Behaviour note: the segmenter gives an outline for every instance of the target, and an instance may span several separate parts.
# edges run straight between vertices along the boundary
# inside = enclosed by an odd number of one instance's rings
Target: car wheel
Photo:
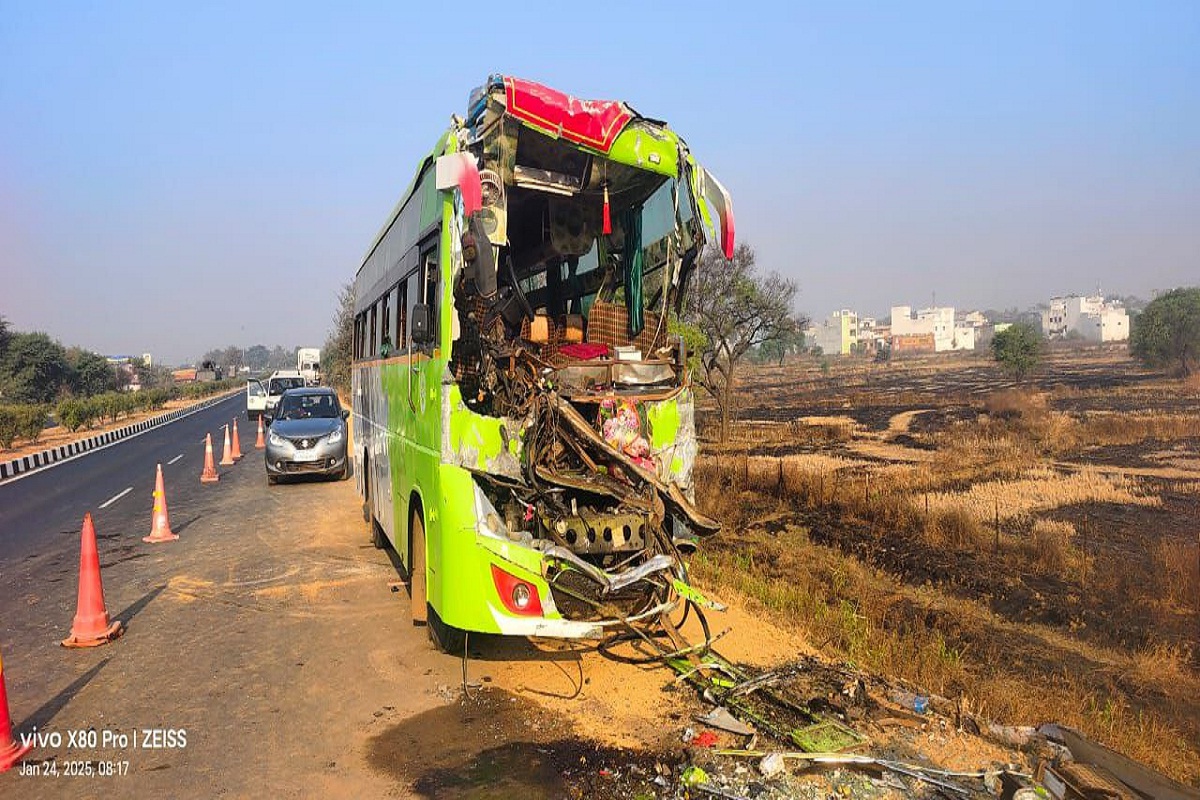
[[[267,479],[268,485],[274,485],[278,484],[280,479],[279,476],[269,473],[268,472]]]
[[[349,475],[349,461],[347,460],[343,465],[341,471],[336,474],[336,478],[340,481],[344,481],[348,479]]]

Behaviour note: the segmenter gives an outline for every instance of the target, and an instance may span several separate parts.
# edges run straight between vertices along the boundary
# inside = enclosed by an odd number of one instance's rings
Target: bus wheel
[[[414,502],[411,513],[409,548],[409,583],[410,587],[412,619],[414,625],[426,622],[426,552],[423,516],[419,507]]]
[[[463,656],[466,644],[466,632],[444,623],[431,605],[427,603],[427,629],[431,641],[438,650],[450,655]]]

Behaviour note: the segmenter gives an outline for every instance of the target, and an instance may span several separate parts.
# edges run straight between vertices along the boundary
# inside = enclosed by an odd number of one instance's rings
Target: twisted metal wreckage
[[[730,256],[733,246],[732,208],[727,193],[693,158],[682,139],[664,124],[642,117],[621,102],[582,101],[524,80],[495,77],[474,92],[467,120],[454,120],[460,151],[438,161],[438,186],[461,188],[451,238],[455,247],[453,349],[444,382],[457,385],[456,401],[443,406],[443,461],[469,468],[476,482],[476,516],[482,536],[503,542],[506,556],[524,550],[539,565],[562,624],[541,623],[536,633],[604,638],[603,647],[634,638],[650,643],[661,656],[687,647],[669,617],[680,608],[699,615],[706,602],[689,584],[685,557],[720,526],[695,507],[692,473],[696,450],[693,397],[682,339],[668,332],[667,318],[678,310],[701,247],[717,244]],[[674,644],[659,643],[665,629]]]

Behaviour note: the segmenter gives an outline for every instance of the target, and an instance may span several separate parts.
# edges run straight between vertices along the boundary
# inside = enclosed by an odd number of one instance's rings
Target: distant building
[[[105,357],[108,363],[114,367],[118,374],[118,386],[127,391],[141,391],[140,377],[134,366],[134,362],[140,360],[136,357],[127,355],[109,355]]]
[[[846,355],[852,353],[859,341],[859,319],[857,313],[847,309],[834,312],[828,317],[804,331],[805,339],[813,345],[821,348],[822,353],[830,355]]]
[[[1126,341],[1129,336],[1129,319],[1124,307],[1106,302],[1102,295],[1084,296],[1052,297],[1048,308],[1042,314],[1043,333],[1050,339],[1063,339],[1073,335],[1086,341],[1097,342]]]
[[[911,333],[907,334],[893,334],[891,338],[891,353],[895,356],[920,353],[932,353],[936,352],[935,336],[931,333]]]
[[[975,346],[975,328],[968,324],[956,325],[954,307],[936,307],[920,309],[914,315],[910,306],[891,307],[891,328],[893,351],[901,352],[895,348],[897,337],[916,336],[922,337],[932,335],[934,344],[933,351],[938,352],[957,350],[973,350]]]

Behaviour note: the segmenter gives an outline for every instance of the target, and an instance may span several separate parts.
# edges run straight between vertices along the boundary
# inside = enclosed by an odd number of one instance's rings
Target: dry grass
[[[1161,507],[1161,498],[1143,489],[1133,480],[1117,475],[1107,475],[1088,469],[1064,475],[1049,467],[1040,466],[1026,471],[1016,480],[988,481],[974,484],[964,491],[931,493],[929,503],[931,510],[945,511],[965,509],[981,521],[991,521],[998,512],[1001,521],[1023,517],[1065,506],[1087,503],[1109,503]]]
[[[1176,414],[1161,412],[1119,413],[1099,413],[1091,412],[1078,426],[1077,439],[1094,446],[1118,446],[1139,444],[1146,441],[1169,441],[1196,436],[1200,429],[1200,416],[1193,414]]]
[[[1029,564],[1037,572],[1048,575],[1060,574],[1068,570],[1078,570],[1082,565],[1085,556],[1074,547],[1075,527],[1069,522],[1039,519],[1034,521],[1029,537],[1024,543],[1022,548]]]
[[[890,577],[836,551],[809,543],[803,529],[771,537],[752,529],[728,546],[706,548],[692,563],[693,574],[704,585],[718,585],[743,597],[751,609],[758,607],[777,624],[799,631],[821,650],[852,661],[867,670],[906,679],[943,696],[968,695],[981,716],[1008,724],[1035,724],[1052,719],[1076,727],[1127,754],[1184,781],[1200,780],[1200,756],[1177,725],[1162,713],[1135,701],[1112,684],[1111,675],[1121,673],[1126,683],[1179,694],[1182,686],[1193,706],[1200,701],[1200,689],[1183,650],[1155,648],[1131,657],[1112,651],[1096,652],[1051,633],[1004,623],[971,601],[950,601],[930,589],[906,587]],[[990,627],[1043,642],[1034,649],[1061,653],[1064,659],[1077,651],[1091,661],[1111,665],[1107,670],[1076,672],[1064,665],[1060,671],[1031,675],[1022,655],[998,639],[987,652],[975,653],[959,642],[955,632],[984,630]]]
[[[1156,643],[1135,653],[1132,658],[1132,668],[1129,672],[1140,685],[1152,687],[1160,691],[1172,693],[1177,692],[1194,697],[1200,695],[1200,679],[1190,665],[1194,657],[1193,648]]]
[[[1029,418],[1046,414],[1048,409],[1047,394],[1040,392],[1017,389],[1010,389],[993,392],[984,399],[984,409],[990,415],[1002,418],[1011,418],[1020,417]]]
[[[935,548],[947,548],[960,551],[972,551],[984,549],[991,538],[977,517],[965,508],[953,508],[933,510],[925,519],[921,532],[926,543]]]
[[[1157,541],[1153,551],[1154,561],[1163,598],[1170,603],[1181,607],[1194,606],[1200,612],[1200,542],[1187,542],[1176,540]]]
[[[1114,467],[1065,471],[1054,466],[1066,455],[1087,458],[1092,448],[1149,445],[1163,459],[1194,458],[1200,418],[1194,398],[1200,397],[1200,375],[1189,384],[1152,382],[1105,388],[1101,378],[1083,388],[1060,386],[1039,392],[1022,389],[959,397],[936,391],[938,365],[931,360],[891,364],[886,370],[911,375],[913,388],[873,392],[872,369],[848,369],[827,377],[810,368],[802,375],[804,401],[794,406],[797,380],[772,378],[771,393],[752,397],[759,410],[799,409],[791,422],[741,424],[718,460],[703,456],[696,464],[697,495],[704,510],[726,523],[727,534],[707,544],[694,563],[700,581],[731,587],[774,619],[803,631],[812,643],[872,670],[901,677],[948,696],[964,691],[995,720],[1019,724],[1059,719],[1180,780],[1200,782],[1200,653],[1188,645],[1189,626],[1200,620],[1200,543],[1168,531],[1133,529],[1129,520],[1147,519],[1124,507],[1192,509],[1200,484],[1190,473],[1134,479]],[[812,420],[799,414],[847,414],[843,409],[944,407],[950,404],[986,413],[932,434],[924,426],[919,438],[936,448],[929,462],[905,465],[827,455],[743,456],[751,446],[839,445],[877,438],[844,415]],[[1028,610],[1003,602],[1004,587],[1017,586],[1032,602]],[[821,541],[837,542],[846,551],[814,544],[797,521],[811,519]],[[895,567],[897,576],[875,569],[849,552]],[[972,571],[982,568],[1002,577],[972,584]],[[942,586],[916,584],[945,570],[950,573]],[[1168,410],[1095,411],[1095,407]],[[1110,353],[1099,355],[1096,364],[1114,362]]]

